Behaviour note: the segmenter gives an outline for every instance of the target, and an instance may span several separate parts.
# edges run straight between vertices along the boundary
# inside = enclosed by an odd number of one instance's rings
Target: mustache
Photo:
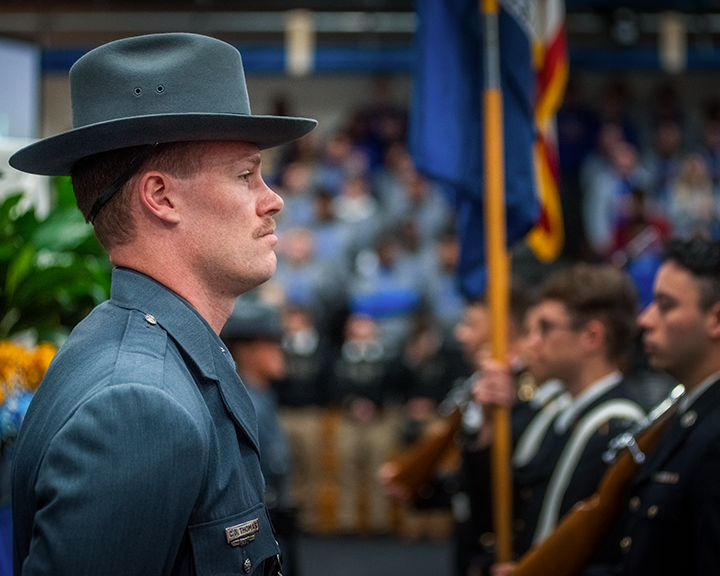
[[[267,234],[271,233],[275,230],[276,224],[274,218],[268,217],[260,228],[256,229],[253,234],[253,238],[257,239]]]

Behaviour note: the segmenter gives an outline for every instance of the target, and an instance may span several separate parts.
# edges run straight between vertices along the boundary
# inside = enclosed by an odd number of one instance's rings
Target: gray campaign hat
[[[127,147],[170,142],[210,140],[229,140],[250,142],[263,149],[283,144],[301,137],[311,131],[318,123],[312,119],[251,114],[241,55],[232,45],[211,37],[187,33],[168,33],[133,37],[108,43],[89,52],[79,59],[70,70],[73,127],[70,131],[39,141],[16,152],[10,159],[10,165],[21,171],[46,175],[69,175],[72,167],[78,160],[94,154]]]

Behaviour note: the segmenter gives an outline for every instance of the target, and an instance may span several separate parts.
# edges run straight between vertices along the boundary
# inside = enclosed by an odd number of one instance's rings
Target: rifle
[[[434,433],[427,434],[396,459],[382,467],[393,472],[382,474],[383,480],[387,485],[394,485],[400,487],[402,492],[412,501],[416,501],[420,495],[421,488],[429,483],[433,473],[445,457],[449,449],[457,446],[455,442],[456,435],[463,423],[464,415],[473,397],[473,385],[478,376],[477,372],[450,391],[439,407],[439,411],[445,418],[442,428]],[[519,370],[512,375],[517,378],[523,371]],[[520,385],[521,390],[528,385]]]
[[[645,460],[645,454],[654,449],[664,432],[667,423],[676,410],[671,410],[686,390],[681,384],[673,389],[668,397],[648,414],[646,418],[610,442],[609,449],[602,458],[608,462],[614,462],[604,475],[595,494],[577,504],[563,518],[550,536],[522,557],[512,572],[512,576],[536,576],[550,574],[554,576],[576,576],[580,574],[605,536],[618,518],[623,508],[624,496],[639,467]]]
[[[385,478],[386,483],[401,487],[403,492],[413,501],[417,500],[423,486],[429,483],[434,472],[454,443],[456,435],[462,424],[464,407],[470,399],[471,393],[471,379],[467,379],[465,383],[451,392],[441,405],[440,410],[445,416],[442,427],[434,433],[425,435],[406,451],[394,460],[390,462],[392,473]]]
[[[444,420],[442,429],[421,439],[393,462],[394,472],[388,479],[389,483],[400,485],[413,502],[420,494],[422,487],[430,481],[433,473],[451,446],[462,421],[462,413],[458,407]]]

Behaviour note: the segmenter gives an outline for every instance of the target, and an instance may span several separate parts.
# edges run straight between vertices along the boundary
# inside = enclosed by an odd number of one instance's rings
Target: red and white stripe
[[[565,26],[565,13],[564,0],[534,0],[533,20],[534,24],[533,60],[536,71],[535,121],[538,134],[535,153],[537,188],[540,199],[541,213],[538,224],[528,235],[527,242],[541,261],[551,261],[558,257],[563,247],[564,234],[559,192],[559,165],[555,116],[562,102],[568,75],[568,65]]]

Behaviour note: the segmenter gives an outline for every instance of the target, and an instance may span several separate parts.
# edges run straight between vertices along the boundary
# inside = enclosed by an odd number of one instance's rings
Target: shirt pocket
[[[268,558],[280,553],[264,504],[260,503],[241,513],[217,520],[188,527],[192,546],[197,576],[219,576],[245,574],[253,574],[263,563]]]

